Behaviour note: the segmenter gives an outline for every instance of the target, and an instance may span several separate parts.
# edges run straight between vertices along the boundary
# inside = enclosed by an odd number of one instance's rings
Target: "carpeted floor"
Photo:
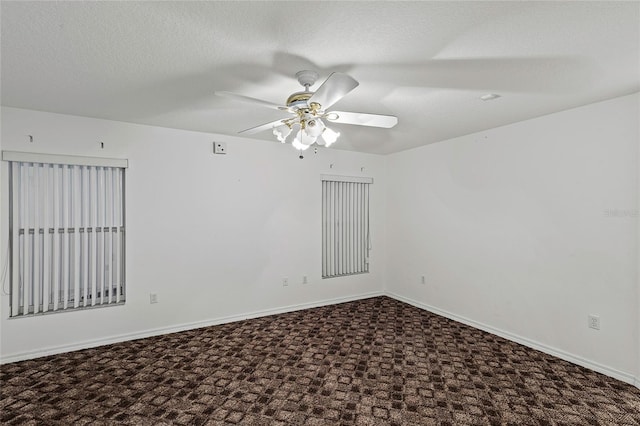
[[[66,425],[84,424],[183,425],[334,425],[343,424],[370,425],[640,425],[640,390],[616,380],[386,297],[380,297],[133,341],[1,366],[0,417],[1,424]]]

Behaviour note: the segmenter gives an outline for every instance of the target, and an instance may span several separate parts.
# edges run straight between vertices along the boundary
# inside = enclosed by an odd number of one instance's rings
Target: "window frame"
[[[45,314],[67,312],[81,309],[122,305],[126,302],[126,172],[129,160],[121,159],[3,151],[2,160],[8,162],[9,191],[8,208],[10,285],[9,290],[9,319]]]
[[[371,249],[370,212],[371,187],[374,178],[333,175],[321,175],[322,188],[321,193],[322,252],[321,275],[323,279],[327,279],[359,274],[369,273],[369,253]]]

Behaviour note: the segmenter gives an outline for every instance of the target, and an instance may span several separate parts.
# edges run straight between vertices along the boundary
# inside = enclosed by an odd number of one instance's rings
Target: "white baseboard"
[[[581,366],[625,382],[640,388],[640,380],[632,375],[586,359],[523,337],[467,318],[400,295],[392,292],[387,291],[386,296],[455,321],[462,323],[514,342]]]
[[[85,341],[77,343],[46,348],[35,351],[12,354],[1,358],[0,364],[4,364],[90,348],[132,340],[194,329],[295,311],[381,296],[387,296],[425,310],[501,337],[606,375],[630,384],[640,388],[640,379],[629,374],[540,343],[437,308],[386,290],[348,296],[257,311],[166,327],[145,330],[138,332]]]
[[[69,345],[64,345],[40,349],[35,351],[12,354],[1,358],[0,364],[4,364],[80,350],[121,342],[194,329],[272,315],[347,302],[386,295],[381,291],[372,292],[306,303],[292,305],[217,318],[167,327],[151,329],[142,331],[80,342]]]

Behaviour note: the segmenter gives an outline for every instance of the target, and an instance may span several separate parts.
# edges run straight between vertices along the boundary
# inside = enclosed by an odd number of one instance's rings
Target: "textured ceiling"
[[[1,105],[184,129],[235,135],[238,131],[284,117],[281,112],[215,96],[213,91],[228,91],[281,104],[290,93],[301,90],[294,76],[298,70],[311,69],[321,74],[319,83],[334,71],[347,72],[361,84],[332,108],[347,111],[398,115],[399,123],[394,129],[377,129],[348,125],[333,125],[343,134],[334,148],[384,154],[414,147],[634,92],[640,90],[640,2],[140,2],[0,2],[1,21]],[[485,102],[478,98],[484,93],[498,93],[503,97]],[[251,136],[275,143],[270,131]]]

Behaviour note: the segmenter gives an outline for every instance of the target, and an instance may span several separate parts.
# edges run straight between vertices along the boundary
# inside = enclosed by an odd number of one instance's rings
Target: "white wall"
[[[0,304],[1,358],[3,362],[95,344],[226,319],[236,319],[256,312],[275,311],[380,293],[384,289],[385,265],[385,157],[330,149],[306,153],[304,161],[297,158],[297,151],[281,144],[193,132],[8,108],[2,108],[2,150],[128,158],[126,202],[127,250],[127,303],[123,306],[8,320],[8,280]],[[371,216],[373,247],[370,274],[321,280],[320,173],[373,177]],[[8,241],[7,217],[3,214],[0,238],[4,266]],[[2,212],[7,211],[7,164],[2,162]],[[228,155],[213,155],[213,140],[228,142]],[[159,304],[150,305],[149,293],[158,293]],[[309,284],[301,285],[303,274],[308,276]],[[289,277],[289,287],[283,287],[282,278]],[[28,143],[26,135],[34,135],[34,143]],[[100,150],[99,141],[105,142],[105,148]]]
[[[639,94],[635,94],[384,157],[328,149],[299,160],[291,146],[215,135],[8,108],[2,108],[1,149],[11,150],[128,158],[127,187],[127,305],[120,307],[8,320],[8,296],[2,292],[0,307],[0,361],[4,362],[165,331],[245,317],[257,312],[274,312],[387,292],[391,295],[626,380],[640,382],[640,234],[637,213],[640,206]],[[375,178],[372,206],[373,249],[371,274],[328,280],[320,280],[320,173],[371,176]],[[5,264],[7,245],[7,216],[1,215],[1,265]],[[210,143],[216,140],[228,142],[229,155],[213,156]],[[7,207],[6,163],[1,163],[2,213]],[[586,328],[589,313],[601,315],[601,331]],[[149,305],[151,292],[158,294],[159,304]],[[309,275],[310,285],[301,285],[302,275]],[[282,287],[283,276],[289,277],[290,286]],[[29,134],[36,138],[33,144],[26,141]]]
[[[515,339],[630,382],[640,375],[640,326],[638,322],[638,198],[639,94],[634,94],[391,155],[388,164],[388,290],[407,301]],[[600,315],[601,331],[587,328],[587,314]],[[426,276],[426,285],[421,284],[420,276]]]
[[[636,322],[637,326],[637,364],[635,380],[635,386],[640,388],[640,216],[637,221],[637,242],[636,249],[637,255],[636,259],[637,265],[637,273],[636,277],[637,283],[637,318]],[[640,193],[640,147],[638,150],[636,173],[637,173],[637,192]],[[638,195],[637,206],[638,215],[640,215],[640,195]],[[637,97],[636,106],[640,110],[640,96]],[[640,122],[638,125],[638,134],[640,134]],[[639,140],[640,136],[638,136]]]

